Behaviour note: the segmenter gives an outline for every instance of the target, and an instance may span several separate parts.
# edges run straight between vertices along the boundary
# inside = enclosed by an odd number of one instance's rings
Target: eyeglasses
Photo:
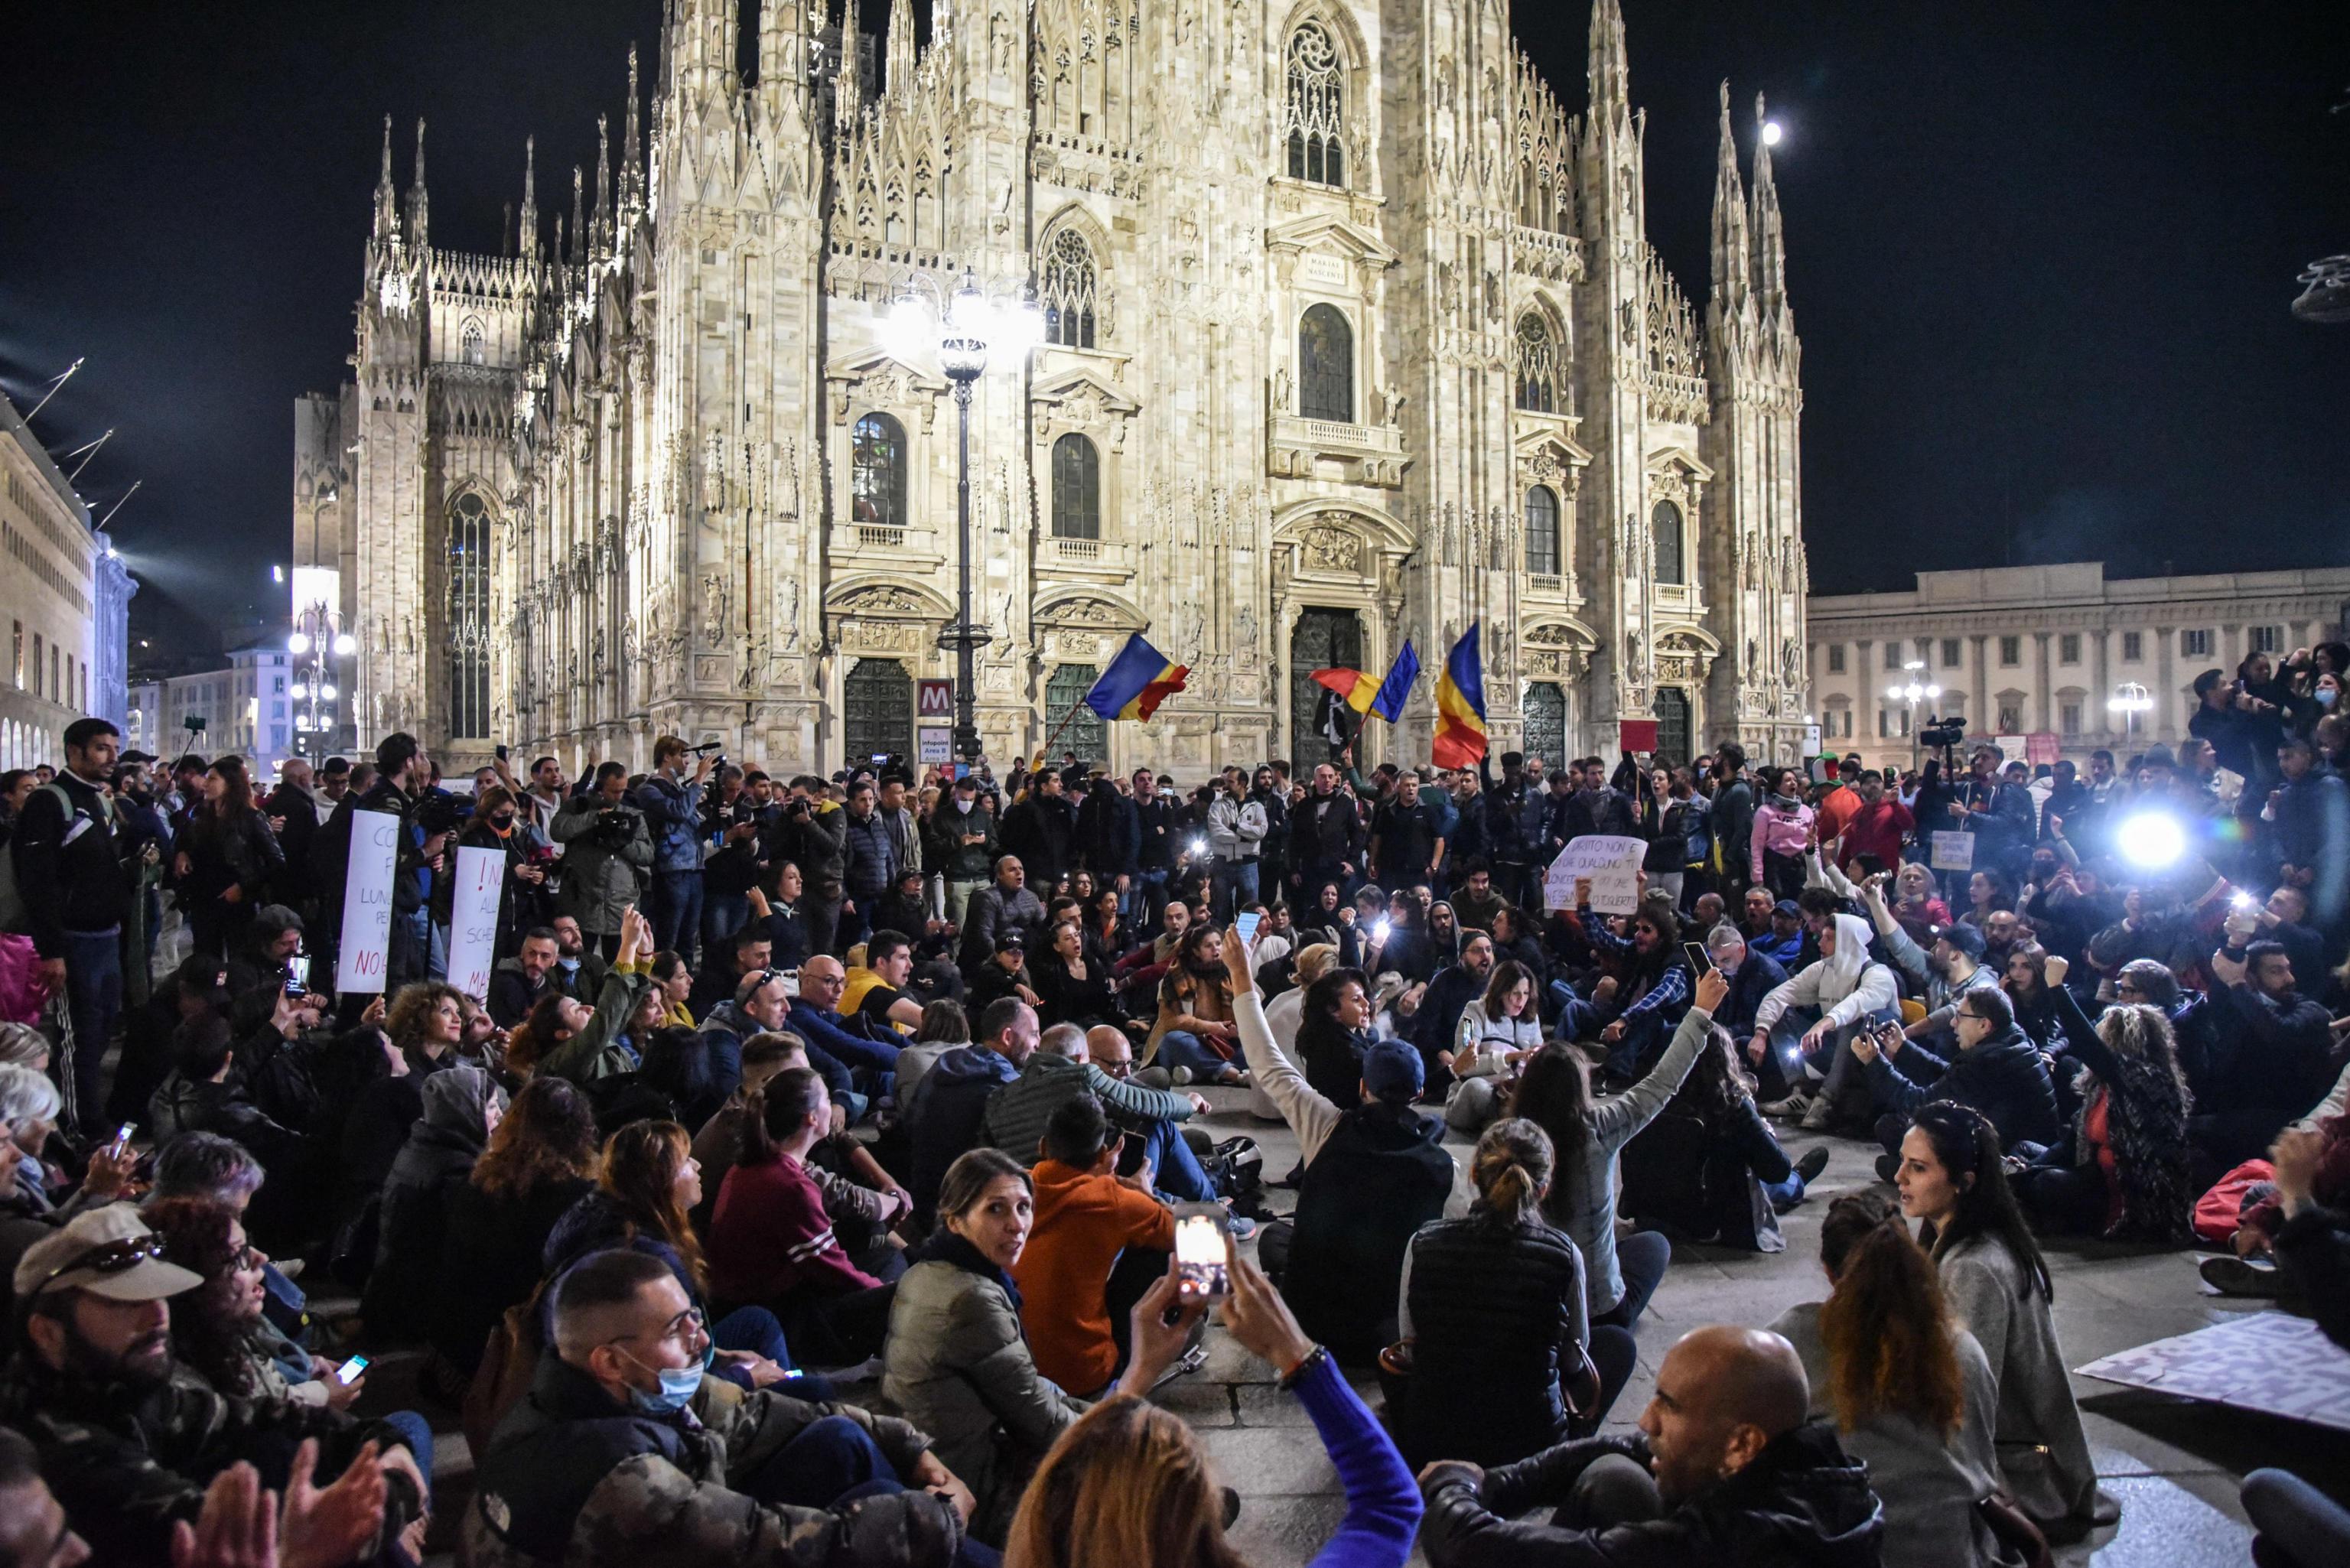
[[[624,1334],[617,1337],[607,1344],[620,1344],[635,1339],[650,1337],[659,1340],[676,1340],[684,1344],[691,1336],[706,1333],[706,1315],[700,1306],[691,1306],[666,1322],[656,1335]]]
[[[107,1243],[85,1252],[49,1272],[29,1294],[37,1294],[66,1274],[88,1269],[104,1277],[124,1273],[146,1262],[161,1259],[164,1244],[160,1237],[149,1234]]]

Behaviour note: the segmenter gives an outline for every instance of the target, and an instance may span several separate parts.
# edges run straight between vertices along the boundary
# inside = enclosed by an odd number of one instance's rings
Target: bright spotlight
[[[1783,139],[1783,130],[1778,121],[1766,121],[1762,130],[1761,135],[1763,144],[1767,146],[1777,146]]]
[[[2177,818],[2167,813],[2148,811],[2128,817],[2117,825],[2116,843],[2125,859],[2145,869],[2164,870],[2185,856],[2187,846],[2186,836]]]
[[[287,650],[296,656],[299,656],[307,652],[311,645],[311,640],[307,634],[297,630],[289,634],[286,642]]]

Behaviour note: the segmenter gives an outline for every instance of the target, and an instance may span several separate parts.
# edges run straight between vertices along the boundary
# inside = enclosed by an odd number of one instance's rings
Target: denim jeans
[[[698,868],[684,870],[657,870],[652,874],[646,913],[651,927],[656,950],[677,950],[691,966],[694,959],[703,893],[702,872]]]
[[[775,1386],[778,1391],[811,1402],[825,1402],[834,1397],[833,1385],[822,1375],[795,1369],[781,1324],[768,1308],[754,1306],[740,1308],[711,1325],[711,1343],[717,1350],[747,1352],[763,1356],[794,1374],[783,1383]],[[748,1370],[721,1366],[715,1374],[748,1391],[754,1386]]]
[[[731,947],[733,936],[748,921],[749,903],[746,893],[711,893],[705,888],[700,927],[704,951],[716,954]]]
[[[400,1433],[409,1445],[420,1473],[426,1485],[429,1499],[433,1475],[433,1440],[430,1425],[420,1413],[411,1410],[396,1410],[376,1417]]]
[[[1220,921],[1232,921],[1240,909],[1258,900],[1261,888],[1259,860],[1218,861],[1214,876],[1215,911]]]
[[[1145,1124],[1143,1133],[1146,1155],[1153,1168],[1153,1186],[1161,1196],[1177,1202],[1212,1202],[1219,1196],[1177,1124],[1165,1120],[1153,1120]]]
[[[1233,1069],[1236,1064],[1226,1060],[1204,1044],[1199,1036],[1188,1031],[1173,1030],[1161,1036],[1158,1049],[1157,1064],[1169,1068],[1181,1067],[1190,1069],[1195,1078],[1214,1079]]]
[[[66,999],[74,1035],[70,1052],[62,1054],[55,1068],[64,1103],[61,1121],[96,1141],[112,1130],[103,1127],[105,1100],[100,1087],[105,1052],[121,1015],[123,985],[120,927],[98,932],[62,931],[61,954],[67,965]]]

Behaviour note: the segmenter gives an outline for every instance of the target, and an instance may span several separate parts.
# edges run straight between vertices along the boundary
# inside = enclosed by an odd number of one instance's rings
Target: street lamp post
[[[1909,660],[1904,666],[1908,680],[1892,686],[1887,692],[1888,699],[1906,701],[1908,713],[1906,728],[1912,743],[1912,773],[1918,771],[1921,754],[1918,744],[1916,711],[1919,702],[1938,700],[1943,691],[1939,685],[1929,681],[1921,683],[1921,674],[1927,668],[1921,660]]]
[[[2155,702],[2146,686],[2137,682],[2122,682],[2107,702],[2109,712],[2116,712],[2124,716],[2126,746],[2131,742],[2137,715],[2151,711]]]
[[[342,666],[356,653],[356,639],[340,627],[338,614],[323,602],[316,602],[298,610],[286,646],[295,660],[290,695],[294,699],[293,725],[296,753],[315,761],[334,751],[338,733],[334,707],[341,694],[338,684]]]
[[[976,651],[993,639],[988,628],[972,624],[970,424],[973,387],[987,369],[991,342],[1020,360],[1041,338],[1034,306],[1024,304],[1001,311],[989,302],[967,270],[962,284],[946,302],[938,318],[936,346],[941,369],[952,384],[957,413],[958,591],[955,622],[942,630],[938,646],[953,649],[956,664],[954,748],[966,764],[976,763],[983,752],[976,722]],[[931,330],[928,303],[912,286],[893,306],[889,323],[891,334],[909,348],[914,337]]]

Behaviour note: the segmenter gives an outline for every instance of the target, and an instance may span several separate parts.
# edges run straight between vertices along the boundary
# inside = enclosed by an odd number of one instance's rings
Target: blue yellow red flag
[[[1434,763],[1440,767],[1459,768],[1475,764],[1487,752],[1487,737],[1478,624],[1472,622],[1449,654],[1445,670],[1436,685],[1437,723],[1431,749]]]
[[[1135,633],[1128,639],[1085,697],[1086,705],[1101,719],[1149,720],[1167,697],[1184,689],[1189,668],[1170,662],[1139,633]]]

